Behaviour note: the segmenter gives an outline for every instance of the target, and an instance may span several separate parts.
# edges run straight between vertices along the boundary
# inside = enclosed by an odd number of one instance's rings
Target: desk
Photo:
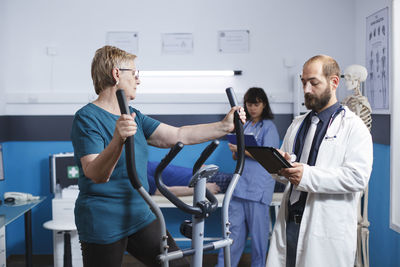
[[[31,210],[37,205],[43,201],[47,197],[40,197],[40,199],[34,201],[22,202],[17,202],[14,204],[6,204],[0,205],[0,214],[3,218],[3,220],[0,220],[0,229],[5,230],[5,226],[12,222],[24,214],[25,228],[25,256],[26,266],[32,267],[32,238],[31,215]],[[6,252],[4,248],[4,266],[5,266]],[[5,231],[4,233],[4,243],[5,241]],[[3,262],[0,262],[0,265],[3,264]]]

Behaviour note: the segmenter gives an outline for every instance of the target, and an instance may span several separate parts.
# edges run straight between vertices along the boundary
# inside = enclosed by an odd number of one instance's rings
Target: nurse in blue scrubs
[[[230,236],[233,240],[231,247],[231,263],[233,267],[238,265],[246,243],[246,238],[251,237],[251,267],[265,266],[269,234],[269,206],[272,200],[272,196],[274,191],[275,181],[267,171],[245,150],[246,158],[243,173],[235,189],[229,208],[230,220],[231,224],[230,229],[232,233]],[[279,148],[279,136],[275,124],[272,122],[273,116],[266,93],[262,88],[253,87],[248,90],[244,96],[244,104],[246,115],[248,120],[244,126],[244,133],[254,135],[258,146],[267,146]],[[224,266],[224,260],[223,251],[221,250],[218,257],[218,266]],[[235,160],[237,149],[236,145],[228,144]]]

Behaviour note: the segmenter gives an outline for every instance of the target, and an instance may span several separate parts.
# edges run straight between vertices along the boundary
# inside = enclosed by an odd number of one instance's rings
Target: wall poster
[[[388,58],[389,48],[389,36],[388,7],[380,10],[371,15],[366,18],[366,64],[368,72],[368,77],[366,81],[366,95],[371,105],[373,113],[386,114],[390,114],[389,99],[390,101],[389,78],[389,62]]]

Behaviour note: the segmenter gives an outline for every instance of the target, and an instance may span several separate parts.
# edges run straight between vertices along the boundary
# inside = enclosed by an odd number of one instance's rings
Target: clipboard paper
[[[256,139],[255,139],[254,135],[249,134],[245,134],[244,136],[245,146],[258,146],[257,143]],[[231,143],[237,145],[236,134],[229,134],[227,135],[226,136],[228,141]]]

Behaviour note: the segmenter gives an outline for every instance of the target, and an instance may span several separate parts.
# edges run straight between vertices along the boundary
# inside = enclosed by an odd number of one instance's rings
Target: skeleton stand
[[[360,267],[369,267],[369,230],[368,228],[370,224],[368,220],[368,184],[362,195],[358,205],[358,215],[357,238],[357,246],[355,266]],[[349,109],[359,116],[363,121],[369,130],[371,130],[372,121],[371,114],[371,107],[369,103],[367,98],[361,94],[360,89],[360,82],[359,80],[356,88],[354,88],[354,94],[350,96],[343,100],[343,104],[349,107]],[[363,201],[363,206],[361,212],[361,201]]]

